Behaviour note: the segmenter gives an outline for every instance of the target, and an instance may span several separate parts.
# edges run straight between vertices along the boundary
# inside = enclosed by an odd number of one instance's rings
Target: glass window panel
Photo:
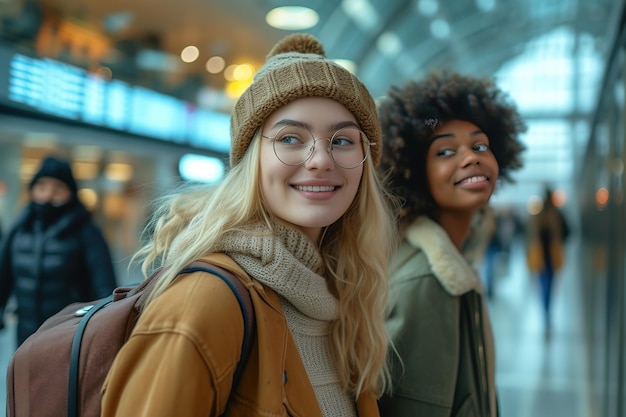
[[[498,85],[507,92],[518,107],[528,126],[528,131],[521,137],[528,149],[523,155],[524,167],[512,175],[516,183],[502,185],[494,196],[494,203],[507,202],[523,204],[532,195],[541,190],[544,184],[571,190],[576,164],[581,162],[589,135],[589,120],[598,100],[597,93],[602,74],[602,62],[593,38],[589,35],[577,35],[570,28],[560,27],[527,43],[524,53],[502,66],[496,74]]]

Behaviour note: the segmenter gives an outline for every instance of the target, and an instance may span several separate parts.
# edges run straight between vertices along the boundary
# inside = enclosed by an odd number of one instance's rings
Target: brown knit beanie
[[[238,164],[248,148],[255,133],[275,110],[299,98],[312,97],[324,97],[333,99],[343,104],[355,117],[360,127],[374,145],[370,148],[370,156],[374,166],[378,165],[382,151],[381,134],[375,103],[369,92],[359,79],[343,67],[326,58],[323,46],[316,38],[308,34],[292,34],[279,41],[268,54],[266,63],[257,72],[253,82],[237,101],[231,116],[231,141],[230,160],[231,168]]]

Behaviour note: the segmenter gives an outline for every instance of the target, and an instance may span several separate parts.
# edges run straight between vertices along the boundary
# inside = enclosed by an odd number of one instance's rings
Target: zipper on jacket
[[[484,333],[482,317],[482,305],[479,293],[474,293],[474,319],[476,328],[479,333],[477,343],[478,353],[478,357],[481,369],[481,382],[483,394],[483,398],[486,398],[486,405],[487,416],[492,416],[491,409],[491,399],[488,380],[488,369],[485,348]]]

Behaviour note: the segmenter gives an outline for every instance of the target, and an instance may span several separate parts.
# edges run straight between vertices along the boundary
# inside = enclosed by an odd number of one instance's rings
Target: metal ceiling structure
[[[0,15],[7,24],[12,20],[27,21],[27,14],[53,12],[91,28],[101,29],[113,41],[112,52],[107,59],[116,76],[146,78],[146,73],[131,70],[135,63],[137,53],[143,49],[158,49],[177,57],[185,46],[192,44],[199,46],[201,59],[178,70],[184,74],[160,74],[171,85],[183,86],[187,82],[194,87],[205,85],[220,89],[223,83],[219,76],[206,73],[203,64],[210,55],[221,54],[233,62],[250,62],[257,67],[264,62],[266,53],[287,32],[270,27],[265,21],[266,12],[276,7],[286,5],[300,5],[312,8],[319,14],[319,23],[308,31],[321,39],[330,58],[347,59],[355,61],[357,73],[376,96],[384,94],[390,83],[416,77],[432,68],[446,67],[477,75],[492,75],[506,62],[522,52],[529,42],[556,27],[564,26],[593,37],[597,49],[602,56],[606,55],[618,23],[616,19],[623,5],[623,0],[310,0],[287,1],[283,0],[133,0],[1,0]],[[183,88],[170,87],[172,94],[184,95]],[[11,25],[4,24],[0,29],[5,35],[10,32]],[[115,18],[125,24],[111,25]],[[161,89],[168,90],[167,83],[161,83]]]
[[[610,51],[615,42],[626,0],[238,0],[0,0],[0,39],[91,70],[99,65],[110,69],[113,77],[229,114],[233,99],[226,96],[224,74],[209,74],[204,66],[209,57],[220,54],[228,64],[248,63],[259,69],[273,45],[289,32],[269,27],[264,18],[269,11],[280,6],[304,6],[314,9],[319,15],[318,23],[306,31],[321,39],[329,58],[353,60],[356,72],[375,97],[383,96],[390,86],[422,75],[435,68],[446,68],[477,76],[494,76],[523,108],[529,127],[525,167],[520,174],[518,183],[495,198],[521,205],[544,183],[563,188],[574,197],[576,165],[583,159],[592,111],[599,99],[598,93]],[[71,45],[72,53],[62,54],[64,45],[53,47],[43,42],[42,29],[53,20],[57,38],[66,33],[63,42],[73,44],[77,38],[89,38],[92,44],[103,45],[99,57],[86,59],[83,44]],[[189,45],[198,46],[199,56],[195,62],[185,64],[179,59],[182,49]],[[200,95],[206,92],[212,99],[202,103]],[[145,56],[151,57],[150,65],[146,67]]]

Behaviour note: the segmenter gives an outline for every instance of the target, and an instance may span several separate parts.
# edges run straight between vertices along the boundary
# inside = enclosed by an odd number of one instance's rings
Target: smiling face
[[[426,165],[426,173],[431,194],[438,208],[439,216],[451,213],[470,215],[477,209],[487,204],[495,188],[499,170],[497,162],[489,147],[489,138],[477,126],[470,122],[458,120],[454,120],[445,123],[434,132],[427,156]]]
[[[339,102],[327,98],[311,97],[296,100],[280,108],[269,117],[262,128],[260,172],[262,193],[270,211],[278,218],[300,229],[316,243],[322,229],[338,220],[347,210],[356,196],[360,184],[364,164],[352,169],[343,169],[334,162],[327,150],[329,141],[317,140],[313,155],[303,164],[295,166],[286,165],[278,159],[274,152],[273,139],[282,127],[291,125],[304,126],[310,130],[315,138],[329,138],[341,127],[357,125],[355,117]]]

